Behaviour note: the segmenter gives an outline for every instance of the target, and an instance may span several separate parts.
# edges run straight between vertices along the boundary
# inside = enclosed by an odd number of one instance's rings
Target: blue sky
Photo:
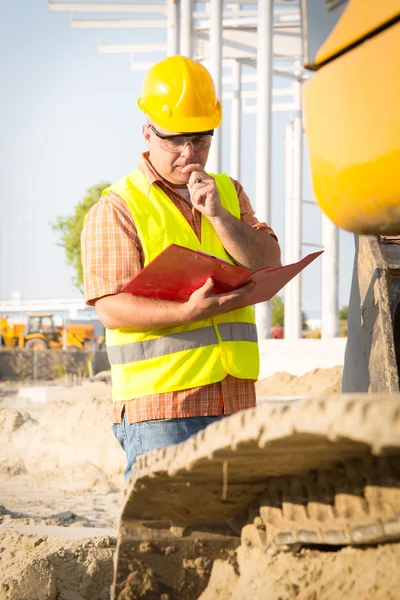
[[[73,273],[66,265],[63,250],[56,245],[57,238],[50,225],[57,217],[71,214],[74,207],[83,197],[87,188],[102,180],[116,180],[137,166],[139,154],[144,150],[140,129],[144,118],[136,105],[144,72],[131,73],[128,55],[99,55],[96,49],[97,32],[70,29],[68,14],[48,12],[46,0],[0,0],[2,11],[2,33],[0,37],[2,94],[0,116],[0,156],[2,192],[0,230],[0,299],[10,299],[13,291],[20,291],[25,298],[76,297],[81,295],[71,284]],[[284,244],[284,148],[283,144],[284,126],[290,117],[289,113],[278,113],[274,115],[273,134],[272,225]],[[243,120],[241,181],[254,204],[255,180],[254,155],[255,115],[244,115]],[[339,305],[347,305],[354,252],[352,235],[340,232]],[[317,261],[303,275],[303,307],[308,316],[317,316],[320,308],[320,279],[321,261]],[[131,30],[101,33],[105,43],[122,42],[163,41],[164,31]],[[310,243],[320,243],[320,212],[318,207],[304,205],[303,240]],[[229,101],[224,103],[223,148],[222,168],[229,172]],[[312,198],[307,164],[305,164],[304,198]],[[142,58],[158,61],[160,55],[150,55]]]

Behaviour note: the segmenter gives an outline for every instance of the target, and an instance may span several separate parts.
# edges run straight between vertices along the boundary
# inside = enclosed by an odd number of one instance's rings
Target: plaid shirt
[[[123,285],[141,270],[144,264],[144,252],[131,214],[126,204],[118,194],[111,192],[94,205],[89,212],[82,233],[82,259],[84,276],[85,296],[87,304],[95,305],[96,300],[104,296],[119,293]],[[113,423],[121,423],[125,411],[129,423],[151,420],[229,414],[255,406],[255,389],[253,380],[234,378],[228,374],[223,381],[216,383],[186,390],[151,395],[124,402],[113,402]],[[168,196],[184,216],[200,240],[201,230],[201,214],[175,189],[162,180],[148,160],[148,153],[143,153],[139,168],[146,177],[150,187],[155,182]],[[275,237],[273,230],[266,225],[258,222],[247,196],[239,182],[232,180],[238,196],[242,220],[249,225],[258,229],[262,228]]]

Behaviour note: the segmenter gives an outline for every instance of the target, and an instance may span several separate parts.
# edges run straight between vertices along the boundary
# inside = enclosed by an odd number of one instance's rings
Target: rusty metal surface
[[[227,556],[240,542],[238,536],[242,529],[243,543],[272,544],[278,545],[298,543],[355,544],[400,538],[398,485],[400,470],[400,395],[360,395],[301,400],[295,403],[259,405],[256,409],[241,412],[210,426],[184,443],[140,457],[127,490],[122,512],[116,558],[116,575],[114,585],[114,598],[178,598],[197,598],[208,582],[209,567],[187,568],[197,558]],[[149,589],[132,591],[132,585],[138,578],[129,574],[140,571],[136,559],[148,575]],[[140,542],[159,543],[157,552],[138,555]],[[164,552],[173,539],[176,547],[174,562]],[[204,555],[195,549],[199,536],[203,536]]]
[[[356,236],[356,252],[350,298],[348,324],[348,338],[345,356],[342,388],[344,393],[363,392],[389,392],[394,393],[399,391],[400,349],[400,252],[399,237]]]

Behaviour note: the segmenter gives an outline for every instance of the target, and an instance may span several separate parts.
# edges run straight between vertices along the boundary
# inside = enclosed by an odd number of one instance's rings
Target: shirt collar
[[[142,153],[140,161],[138,167],[140,171],[144,174],[147,180],[148,184],[148,195],[150,192],[150,188],[153,183],[160,184],[165,189],[169,190],[174,193],[180,193],[178,191],[168,184],[168,182],[161,177],[155,169],[151,163],[149,159],[149,152],[147,151]]]
[[[142,153],[138,168],[145,176],[147,180],[148,184],[148,193],[152,184],[157,182],[164,183],[161,177],[154,168],[149,159],[149,151]]]

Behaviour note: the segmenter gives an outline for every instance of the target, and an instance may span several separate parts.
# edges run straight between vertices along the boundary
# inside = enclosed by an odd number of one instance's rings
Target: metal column
[[[323,339],[331,339],[337,337],[339,333],[339,319],[338,314],[339,310],[338,301],[338,229],[324,213],[322,216],[322,245],[325,251],[322,257],[322,276],[321,280],[322,286],[321,338]]]
[[[292,249],[293,235],[293,123],[288,123],[285,127],[285,218],[285,232],[284,263],[290,265],[293,261],[293,253]],[[292,318],[293,314],[293,280],[284,287],[284,339],[294,339]]]
[[[292,219],[293,219],[291,245],[292,243],[292,261],[297,262],[301,260],[302,238],[302,183],[303,161],[303,136],[302,113],[302,85],[300,81],[293,84],[295,89],[295,93],[294,97],[295,107],[293,123],[293,196]],[[291,301],[293,310],[291,323],[292,331],[292,339],[300,339],[302,331],[301,288],[301,276],[297,275],[292,282],[292,296]]]
[[[230,175],[235,179],[240,180],[240,168],[241,146],[241,64],[239,60],[232,60],[232,91],[231,114],[231,132],[230,165]]]
[[[222,103],[222,22],[223,0],[213,0],[209,2],[210,22],[210,53],[209,62],[210,72],[214,80],[217,97]],[[214,134],[206,169],[214,173],[219,173],[221,169],[221,127],[218,127]]]
[[[179,24],[179,0],[167,0],[167,34],[168,56],[173,56],[179,53],[179,33],[180,29]]]
[[[256,212],[258,219],[262,222],[270,222],[271,210],[271,151],[272,117],[272,82],[273,50],[272,46],[273,36],[273,0],[259,0],[258,7],[257,54],[257,110],[256,151]],[[268,303],[261,303],[256,306],[256,317],[259,340],[270,338],[270,307]]]
[[[193,19],[192,21],[193,4],[192,0],[181,0],[180,5],[180,54],[184,56],[192,57],[193,51]]]

